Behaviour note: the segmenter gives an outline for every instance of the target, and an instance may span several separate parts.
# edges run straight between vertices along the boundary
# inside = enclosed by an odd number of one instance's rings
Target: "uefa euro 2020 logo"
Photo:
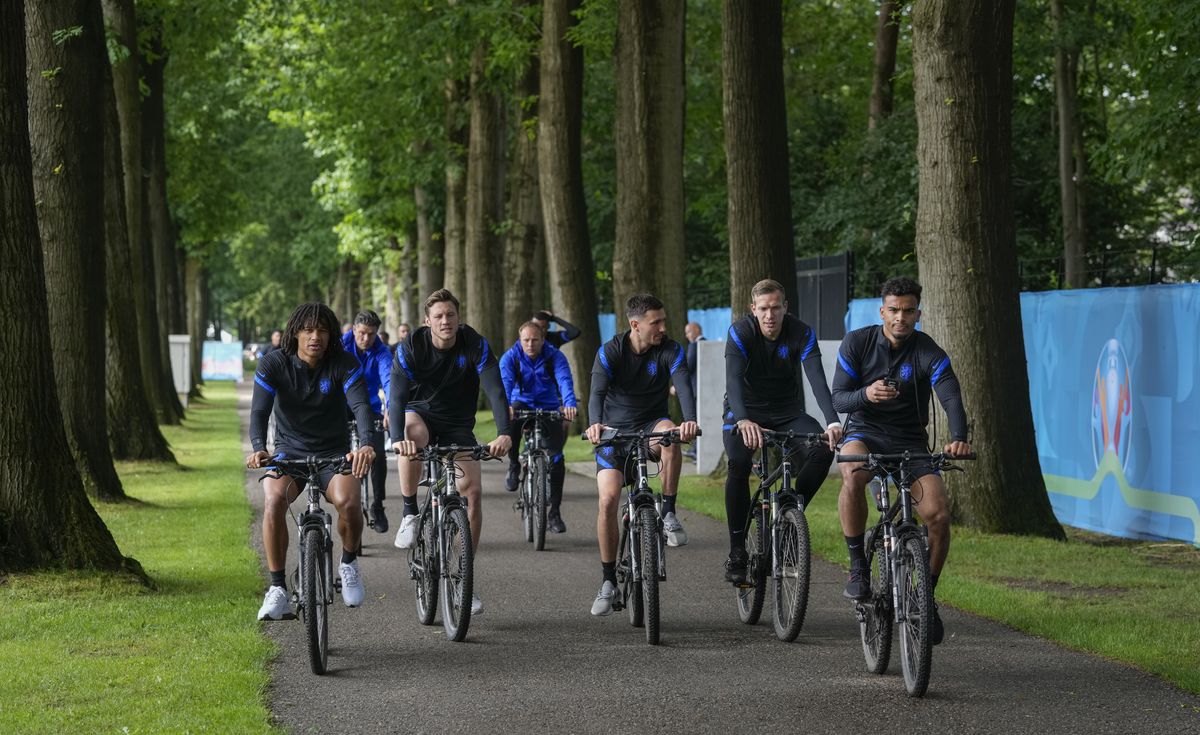
[[[1092,404],[1092,439],[1094,458],[1098,466],[1106,452],[1113,452],[1124,472],[1129,455],[1132,411],[1131,400],[1131,384],[1128,360],[1121,344],[1115,338],[1107,341],[1101,351],[1095,373]]]

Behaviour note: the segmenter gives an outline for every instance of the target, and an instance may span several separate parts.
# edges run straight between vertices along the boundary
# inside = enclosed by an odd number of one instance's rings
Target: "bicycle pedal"
[[[739,589],[747,590],[756,588],[757,585],[749,582],[742,583],[735,583],[734,586]]]

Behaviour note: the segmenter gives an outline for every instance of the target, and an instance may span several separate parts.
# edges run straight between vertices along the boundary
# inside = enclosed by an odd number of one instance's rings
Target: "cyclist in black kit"
[[[351,460],[353,477],[365,477],[376,456],[370,442],[373,421],[360,365],[356,359],[341,348],[336,315],[322,303],[306,303],[297,308],[289,319],[279,347],[261,360],[256,371],[250,415],[250,438],[253,450],[246,458],[247,467],[254,469],[270,466],[271,455],[266,448],[267,421],[273,411],[276,425],[274,451],[280,458],[326,457],[343,453]],[[287,595],[284,571],[288,541],[285,511],[300,491],[293,478],[264,478],[263,540],[270,581],[258,618],[265,621],[296,617]],[[344,603],[351,608],[362,604],[365,594],[354,550],[359,548],[363,523],[358,482],[353,478],[328,471],[321,475],[322,490],[338,510],[338,531],[343,547],[339,569]],[[347,402],[353,411],[364,446],[350,454],[350,438],[345,417]]]
[[[397,346],[393,363],[388,405],[389,423],[396,454],[410,457],[426,445],[475,445],[477,441],[473,433],[479,387],[483,387],[493,411],[498,434],[488,445],[492,456],[503,457],[510,448],[508,404],[501,381],[497,360],[487,341],[472,328],[459,322],[459,302],[447,289],[440,289],[425,300],[425,326],[418,329]],[[414,544],[418,509],[416,495],[421,469],[421,462],[399,462],[400,485],[404,503],[403,518],[394,544],[400,548],[409,548]],[[458,463],[464,474],[457,488],[467,501],[473,548],[477,555],[482,524],[480,467],[478,462],[460,459]],[[482,613],[482,602],[476,593],[472,602],[472,615]]]
[[[948,417],[951,442],[942,450],[955,457],[969,453],[967,421],[959,384],[945,352],[927,334],[914,330],[920,316],[921,286],[910,278],[899,277],[888,280],[882,288],[881,325],[866,327],[848,333],[841,344],[832,392],[835,409],[848,414],[843,454],[926,452],[930,392],[936,393]],[[842,484],[838,510],[850,557],[851,569],[844,595],[859,601],[871,594],[863,539],[868,510],[864,490],[869,479],[868,473],[853,472],[861,464],[841,464]],[[944,483],[936,470],[916,464],[909,467],[915,479],[911,490],[914,506],[928,530],[931,581],[934,590],[947,556],[950,540],[949,511]],[[930,627],[930,643],[939,644],[944,637],[944,628],[935,604]]]
[[[841,437],[841,424],[834,410],[814,329],[787,312],[784,288],[779,282],[766,278],[752,287],[751,313],[731,325],[725,351],[727,392],[724,409],[723,436],[728,462],[725,496],[731,552],[726,563],[726,580],[736,585],[746,584],[748,559],[745,544],[750,508],[749,478],[754,451],[762,446],[762,429],[826,434],[827,443],[810,446],[798,441],[792,449],[802,451],[795,487],[806,507],[825,479],[833,459],[833,451]],[[825,427],[805,412],[801,368],[805,373],[825,420]]]
[[[682,441],[691,441],[697,434],[695,401],[682,347],[666,336],[666,313],[661,301],[649,294],[637,294],[628,299],[627,308],[630,330],[617,335],[599,349],[593,368],[589,408],[592,425],[587,428],[586,437],[597,445],[605,425],[623,430],[665,431],[676,427],[667,413],[669,386],[674,384],[685,419],[678,428]],[[592,608],[592,615],[609,615],[617,591],[615,567],[619,528],[617,514],[621,489],[628,479],[625,465],[627,458],[610,445],[596,451],[599,504],[597,531],[604,580]],[[682,458],[679,444],[661,447],[664,530],[670,547],[687,544],[687,537],[674,511]]]

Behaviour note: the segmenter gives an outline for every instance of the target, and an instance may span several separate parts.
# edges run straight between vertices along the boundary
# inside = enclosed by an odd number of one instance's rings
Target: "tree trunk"
[[[679,0],[645,3],[640,0],[619,0],[615,56],[617,184],[616,226],[613,261],[614,308],[620,325],[624,323],[625,301],[635,292],[653,292],[665,303],[673,334],[679,336],[686,317],[683,291],[684,235],[682,151],[684,126],[684,85],[683,64],[685,1]]]
[[[503,300],[498,288],[502,282],[495,272],[494,265],[502,260],[502,246],[495,230],[503,217],[503,197],[497,197],[498,153],[496,146],[500,143],[503,112],[500,100],[489,87],[486,77],[486,49],[481,46],[476,49],[472,58],[470,136],[468,154],[465,243],[466,297],[464,301],[465,321],[491,341],[499,341],[503,327]]]
[[[446,126],[449,139],[446,172],[444,286],[462,301],[466,294],[466,273],[465,260],[467,152],[469,143],[469,117],[463,99],[463,84],[456,80],[446,80],[447,120]],[[422,295],[422,300],[441,286],[434,285]]]
[[[505,290],[504,307],[504,343],[517,338],[520,325],[529,319],[535,310],[546,307],[543,288],[545,276],[545,254],[538,182],[537,140],[536,136],[537,108],[527,103],[538,95],[538,61],[532,56],[529,65],[516,90],[516,115],[514,155],[510,171],[511,189],[509,207],[510,226],[506,243],[504,276],[505,282],[514,286]]]
[[[190,337],[190,360],[192,388],[188,398],[198,398],[202,395],[199,387],[203,384],[201,365],[203,343],[206,336],[208,306],[207,289],[207,273],[199,257],[192,256],[187,259],[187,272],[186,276],[188,333]]]
[[[728,0],[723,3],[723,111],[726,157],[731,300],[735,317],[747,309],[753,285],[764,278],[772,278],[784,285],[790,305],[797,304],[793,236],[790,208],[790,189],[782,49],[782,10],[780,0],[766,0],[750,3]]]
[[[582,49],[566,40],[566,32],[574,23],[582,0],[544,0],[538,119],[538,150],[539,190],[543,216],[552,306],[555,312],[581,329],[581,335],[565,347],[580,404],[577,425],[587,425],[587,398],[589,394],[591,369],[599,344],[595,273],[588,231],[581,158],[584,59]]]
[[[159,428],[154,411],[146,396],[139,352],[136,310],[133,294],[130,289],[132,273],[126,216],[124,179],[118,115],[110,67],[106,64],[101,67],[104,78],[99,93],[103,99],[104,147],[104,207],[106,290],[107,299],[106,322],[106,409],[109,445],[114,459],[156,460],[174,462],[175,458]]]
[[[1063,533],[1051,510],[1035,444],[1021,322],[1011,184],[1012,43],[1014,0],[925,0],[914,7],[914,83],[918,129],[918,170],[919,206],[915,233],[920,274],[924,287],[924,329],[942,345],[952,358],[974,426],[973,445],[979,457],[963,476],[952,477],[955,515],[970,525],[985,531],[1036,534],[1062,539]],[[997,345],[1005,345],[1005,359],[997,359]]]
[[[400,257],[400,276],[399,321],[412,325],[416,319],[415,305],[416,301],[416,281],[418,276],[417,231],[414,222],[407,229],[402,245]]]
[[[108,446],[105,400],[105,342],[104,143],[102,69],[106,61],[101,8],[87,0],[55,3],[30,2],[26,8],[27,54],[29,88],[28,120],[49,313],[41,338],[23,347],[27,354],[33,345],[42,346],[34,354],[46,355],[47,341],[54,366],[67,440],[88,494],[101,500],[114,501],[126,498]],[[53,33],[76,27],[83,29],[79,35],[56,42]]]
[[[1066,29],[1064,0],[1051,0],[1051,16],[1056,37],[1054,78],[1058,124],[1058,152],[1065,287],[1078,288],[1086,286],[1087,276],[1085,271],[1086,235],[1083,216],[1083,199],[1082,194],[1084,161],[1081,128],[1078,112],[1078,67],[1080,51],[1076,42],[1070,38]]]
[[[400,304],[397,291],[400,287],[399,282],[399,273],[402,266],[399,243],[395,235],[389,235],[388,242],[388,251],[385,255],[385,302],[384,329],[391,335],[396,335],[400,324],[403,319],[400,312]]]
[[[416,208],[417,245],[418,257],[418,275],[411,301],[415,304],[421,304],[425,296],[442,287],[444,278],[444,249],[446,244],[443,238],[433,238],[428,216],[429,202],[426,190],[419,185],[413,188]]]
[[[881,122],[893,112],[894,88],[893,79],[895,71],[899,29],[899,4],[894,0],[882,0],[879,10],[875,40],[875,52],[871,94],[869,105],[868,131],[874,131]]]
[[[374,280],[373,272],[368,263],[359,262],[356,269],[358,277],[356,300],[348,317],[347,321],[352,321],[355,315],[362,310],[369,309],[378,311],[377,306],[374,300],[373,289]]]

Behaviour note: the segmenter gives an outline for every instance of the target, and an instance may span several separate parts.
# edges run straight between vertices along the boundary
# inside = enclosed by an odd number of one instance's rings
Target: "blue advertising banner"
[[[1200,474],[1189,464],[1200,442],[1200,284],[1024,293],[1021,297],[1023,329],[1039,458],[1056,516],[1065,524],[1128,538],[1179,539],[1200,546]],[[847,316],[847,330],[878,322],[879,299],[861,299],[851,303]]]
[[[731,310],[727,308],[712,308],[702,310],[696,309],[688,310],[688,321],[693,321],[700,325],[703,336],[707,339],[725,340],[731,321]],[[614,313],[599,314],[599,324],[601,343],[607,342],[617,333],[617,322]],[[671,338],[683,345],[685,338],[682,324],[677,325],[672,324],[668,330]],[[628,324],[626,320],[621,321],[621,331],[628,330]]]
[[[242,346],[240,342],[226,343],[215,341],[204,341],[202,348],[202,358],[201,371],[203,380],[232,380],[241,381],[243,376],[242,351]]]

